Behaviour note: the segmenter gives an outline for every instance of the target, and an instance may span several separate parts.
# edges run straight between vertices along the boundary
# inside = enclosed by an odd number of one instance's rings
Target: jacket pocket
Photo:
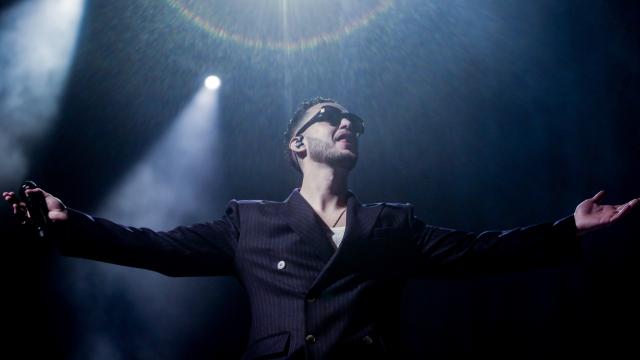
[[[290,339],[290,332],[284,331],[279,333],[258,339],[250,344],[242,358],[242,360],[257,359],[278,359],[283,358],[288,354]]]
[[[386,347],[382,338],[372,326],[368,326],[360,331],[344,340],[336,349],[334,354],[332,354],[331,358],[344,358],[355,359],[359,358],[370,359],[386,359],[390,358]]]

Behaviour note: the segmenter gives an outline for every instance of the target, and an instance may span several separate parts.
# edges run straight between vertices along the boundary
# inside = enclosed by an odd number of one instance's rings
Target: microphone
[[[49,223],[48,212],[46,201],[42,192],[33,192],[29,194],[26,194],[26,190],[38,188],[34,181],[24,181],[19,190],[19,194],[22,201],[25,203],[30,216],[30,222],[35,227],[38,237],[44,238],[46,234],[46,229]]]

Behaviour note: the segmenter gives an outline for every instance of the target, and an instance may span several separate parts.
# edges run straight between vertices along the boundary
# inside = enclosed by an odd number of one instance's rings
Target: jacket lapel
[[[382,208],[381,204],[363,206],[350,190],[347,206],[347,216],[345,233],[341,244],[338,248],[332,255],[309,289],[309,293],[318,293],[337,280],[347,275],[352,274],[353,264],[358,261],[359,255],[367,245],[367,239],[375,223]]]
[[[301,238],[304,244],[311,247],[314,255],[325,265],[334,254],[335,250],[331,243],[330,235],[327,228],[308,202],[300,194],[297,187],[285,201],[285,209],[284,214],[289,225]]]
[[[310,287],[309,292],[319,292],[338,279],[351,273],[352,264],[356,263],[360,254],[367,246],[366,242],[382,208],[382,204],[362,205],[355,195],[350,190],[347,205],[347,216],[345,233],[341,244],[336,251],[331,241],[331,233],[310,205],[300,194],[297,187],[285,201],[285,210],[284,214],[290,227],[301,237],[306,246],[312,247],[314,255],[321,260],[324,266]]]

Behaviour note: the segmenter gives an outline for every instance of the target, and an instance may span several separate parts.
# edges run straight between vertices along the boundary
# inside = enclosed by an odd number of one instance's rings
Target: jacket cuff
[[[560,247],[560,253],[569,259],[573,260],[577,260],[581,258],[582,251],[581,242],[579,239],[574,216],[570,215],[563,218],[557,221],[553,224],[554,242],[556,245]]]
[[[53,245],[60,251],[62,255],[71,255],[74,253],[73,249],[77,248],[80,242],[84,238],[82,229],[95,222],[94,218],[92,216],[71,208],[67,208],[68,219],[64,221],[60,221],[52,222],[50,228],[50,232],[52,236]]]
[[[577,237],[577,230],[574,215],[569,215],[557,221],[553,224],[554,230],[555,230],[562,234],[561,236],[573,237]]]

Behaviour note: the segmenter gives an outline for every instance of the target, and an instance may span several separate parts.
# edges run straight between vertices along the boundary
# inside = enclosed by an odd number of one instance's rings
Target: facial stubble
[[[347,170],[351,170],[355,167],[357,160],[357,155],[349,151],[341,151],[335,148],[335,143],[310,137],[307,137],[307,151],[310,159],[320,163],[324,163],[334,167],[339,167]]]

